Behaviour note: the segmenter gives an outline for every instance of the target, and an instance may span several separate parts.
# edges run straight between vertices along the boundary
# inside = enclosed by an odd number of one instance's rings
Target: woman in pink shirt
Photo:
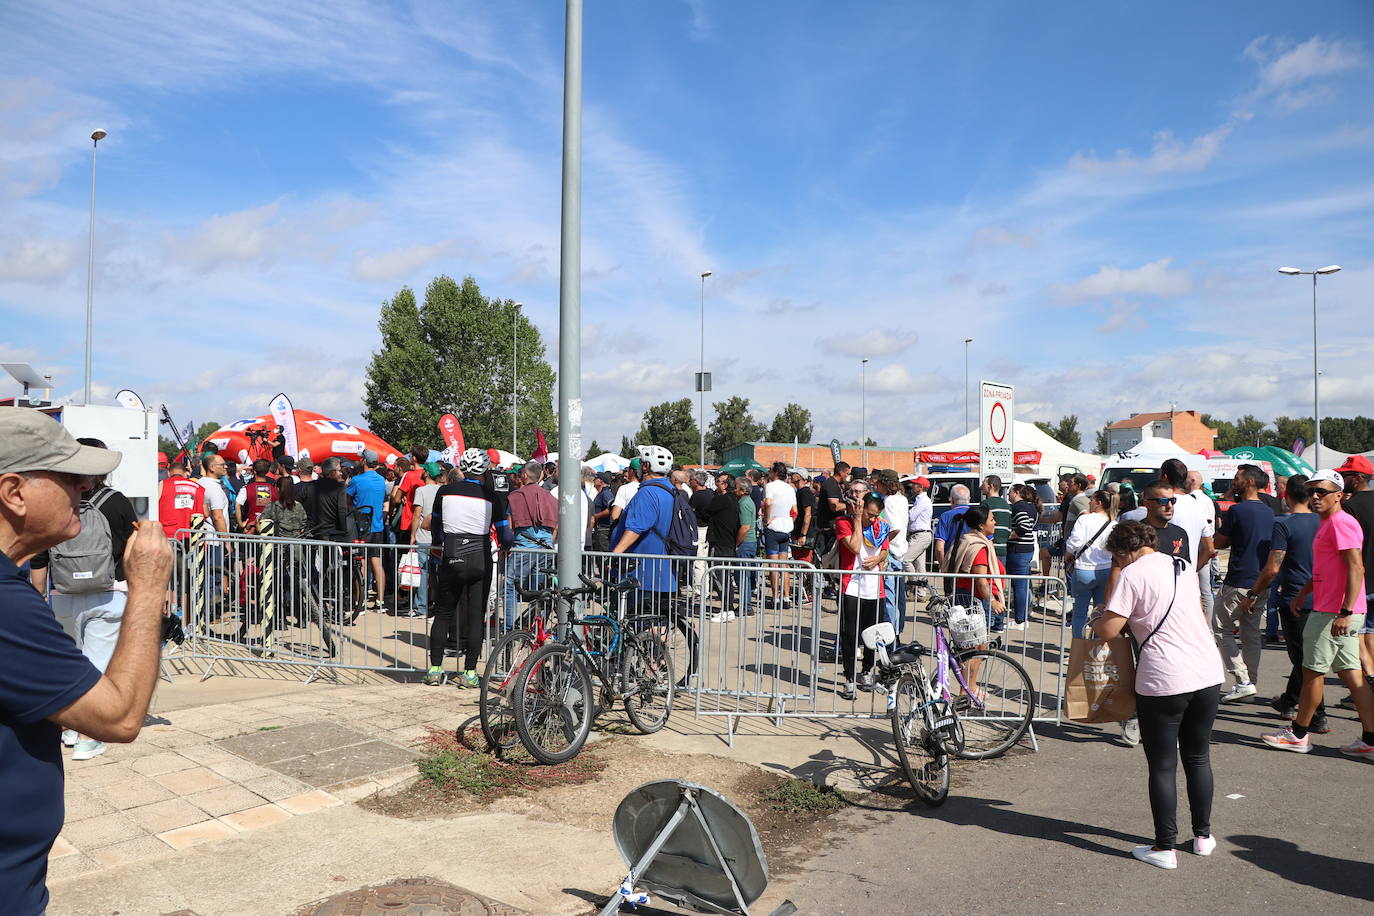
[[[1198,578],[1170,556],[1156,552],[1157,530],[1142,522],[1120,522],[1108,537],[1107,548],[1124,568],[1101,614],[1091,622],[1098,637],[1109,640],[1128,628],[1137,649],[1137,667],[1135,684],[1140,732],[1149,771],[1149,795],[1155,830],[1155,845],[1134,847],[1135,858],[1164,869],[1176,868],[1176,771],[1179,758],[1183,760],[1194,839],[1192,850],[1199,855],[1210,855],[1215,846],[1210,827],[1213,781],[1210,759],[1210,738],[1224,676],[1215,641],[1202,612]]]

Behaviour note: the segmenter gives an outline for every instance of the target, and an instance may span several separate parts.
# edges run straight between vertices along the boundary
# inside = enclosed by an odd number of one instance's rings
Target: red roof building
[[[1124,451],[1151,437],[1171,439],[1184,450],[1195,454],[1204,449],[1213,449],[1217,431],[1205,425],[1196,410],[1153,412],[1132,414],[1129,418],[1117,421],[1107,427],[1109,453]]]

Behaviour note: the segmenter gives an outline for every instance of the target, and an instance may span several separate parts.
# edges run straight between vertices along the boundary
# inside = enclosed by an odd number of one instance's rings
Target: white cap
[[[1333,470],[1328,469],[1316,472],[1308,481],[1308,485],[1320,481],[1325,481],[1334,484],[1338,490],[1344,490],[1344,479],[1341,474]]]

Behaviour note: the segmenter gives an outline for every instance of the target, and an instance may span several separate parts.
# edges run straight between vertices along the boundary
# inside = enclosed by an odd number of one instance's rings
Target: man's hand
[[[1249,614],[1254,612],[1254,604],[1257,599],[1256,596],[1247,593],[1241,600],[1238,605],[1239,609],[1245,613]]]
[[[159,593],[166,589],[170,578],[173,556],[172,549],[161,524],[154,521],[145,521],[136,524],[135,530],[127,540],[123,562],[130,593],[147,591]]]
[[[1353,615],[1347,616],[1335,615],[1331,628],[1331,633],[1333,637],[1344,637],[1353,633],[1353,628],[1352,623],[1354,619]]]

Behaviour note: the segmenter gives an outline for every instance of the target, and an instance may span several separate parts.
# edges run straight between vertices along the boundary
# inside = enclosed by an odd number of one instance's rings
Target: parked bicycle
[[[557,636],[533,652],[515,671],[513,689],[514,722],[521,743],[536,760],[549,765],[567,762],[581,752],[597,714],[619,700],[633,726],[644,735],[660,730],[669,720],[676,690],[673,660],[666,642],[650,628],[628,627],[624,611],[625,596],[638,584],[629,579],[614,587],[615,614],[576,615],[576,598],[598,594],[606,585],[583,575],[583,588],[554,590],[560,608]]]
[[[927,607],[934,626],[934,650],[912,643],[888,653],[887,647],[896,643],[891,624],[879,624],[863,631],[862,641],[876,652],[880,686],[887,691],[895,738],[904,773],[919,796],[931,804],[940,804],[948,791],[948,756],[983,760],[1003,755],[1027,733],[1034,713],[1035,696],[1028,674],[1016,660],[1002,651],[981,648],[987,641],[986,621],[980,610],[949,605],[944,598],[935,597]],[[926,674],[923,658],[934,655],[934,673]]]

